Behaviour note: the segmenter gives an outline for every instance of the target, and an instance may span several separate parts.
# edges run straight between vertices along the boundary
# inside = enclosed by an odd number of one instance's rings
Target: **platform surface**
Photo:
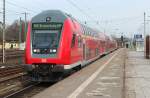
[[[125,67],[126,73],[126,83],[125,81],[126,87],[126,98],[150,98],[150,59],[145,59],[144,57],[144,53],[142,52],[129,51],[128,54],[126,61],[126,69]]]

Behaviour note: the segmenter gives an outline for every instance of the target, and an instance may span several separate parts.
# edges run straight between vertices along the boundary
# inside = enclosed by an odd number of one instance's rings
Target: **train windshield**
[[[54,49],[55,47],[55,50],[58,46],[60,37],[60,30],[35,30],[34,32],[33,30],[33,36],[32,45],[35,49],[36,48],[42,49],[40,48],[46,49],[50,49],[50,48]]]
[[[59,42],[62,28],[62,24],[60,23],[33,23],[32,26],[32,48],[35,49],[57,49],[59,45]]]

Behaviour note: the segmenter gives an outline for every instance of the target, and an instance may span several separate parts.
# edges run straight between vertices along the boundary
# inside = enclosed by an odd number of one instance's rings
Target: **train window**
[[[88,31],[86,27],[86,35],[88,35]]]
[[[84,28],[85,35],[87,35],[86,28]]]
[[[73,34],[71,47],[74,47],[75,46],[76,34]]]
[[[96,57],[99,53],[99,49],[97,47],[95,50],[95,55]]]
[[[82,45],[82,39],[80,35],[78,38],[78,47],[81,47]]]
[[[84,30],[86,36],[86,28],[84,26]]]
[[[85,31],[84,25],[83,28],[84,36],[86,34]]]

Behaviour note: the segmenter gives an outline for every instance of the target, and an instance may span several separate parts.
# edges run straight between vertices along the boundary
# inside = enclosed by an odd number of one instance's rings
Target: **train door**
[[[85,39],[82,39],[83,45],[82,43],[83,47],[83,59],[85,62],[86,58],[86,44]]]
[[[83,60],[86,60],[86,47],[84,43],[83,44]]]

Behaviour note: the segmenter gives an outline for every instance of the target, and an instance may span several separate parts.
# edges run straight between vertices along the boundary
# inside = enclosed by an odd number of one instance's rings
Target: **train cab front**
[[[66,48],[62,48],[66,45],[65,43],[66,39],[62,39],[64,38],[64,34],[63,33],[65,28],[63,27],[64,25],[64,23],[67,18],[62,12],[53,10],[49,10],[51,11],[45,11],[32,18],[32,20],[28,29],[26,45],[26,65],[25,67],[31,76],[32,77],[32,81],[44,81],[48,82],[52,80],[50,79],[54,80],[54,78],[59,78],[56,76],[61,76],[64,71],[64,67],[63,64],[67,64],[68,60],[69,54],[64,54],[68,52],[69,50],[69,45],[66,46]]]

